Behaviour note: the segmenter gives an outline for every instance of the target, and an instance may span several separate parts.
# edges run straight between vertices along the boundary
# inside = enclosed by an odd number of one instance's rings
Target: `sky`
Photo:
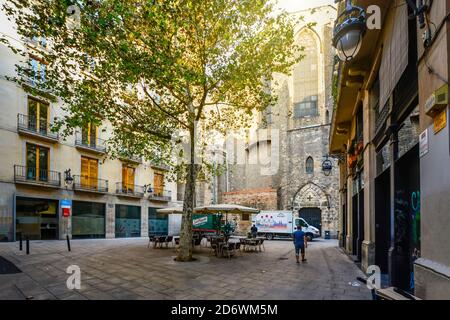
[[[333,5],[335,1],[333,0],[278,0],[278,7],[279,7],[289,12],[292,12],[309,8],[314,7],[331,4],[332,5]]]

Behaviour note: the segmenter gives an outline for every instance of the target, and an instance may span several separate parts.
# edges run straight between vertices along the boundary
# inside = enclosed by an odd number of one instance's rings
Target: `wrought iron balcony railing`
[[[14,181],[17,183],[36,184],[57,187],[61,186],[61,173],[59,172],[49,170],[45,169],[37,169],[34,167],[30,167],[19,165],[14,165]]]
[[[140,198],[144,197],[144,195],[145,191],[143,186],[136,185],[123,183],[124,182],[117,182],[116,185],[116,194],[121,195],[135,197],[140,197]]]
[[[17,114],[17,124],[19,133],[24,133],[30,135],[30,134],[37,137],[41,137],[47,139],[45,140],[57,141],[59,137],[59,133],[51,131],[52,124],[44,118],[39,118],[32,116],[21,114]]]
[[[165,190],[161,188],[151,188],[149,194],[148,198],[151,200],[160,201],[164,201],[166,202],[171,201],[172,197],[172,195],[171,191]]]
[[[93,135],[91,136],[82,134],[82,133],[77,132],[76,134],[75,145],[76,147],[92,151],[98,153],[105,153],[106,151],[106,140],[102,139],[99,138]]]
[[[80,175],[74,175],[73,177],[74,181],[73,182],[73,186],[74,190],[87,191],[103,193],[107,193],[108,191],[108,180],[100,179],[92,177]]]

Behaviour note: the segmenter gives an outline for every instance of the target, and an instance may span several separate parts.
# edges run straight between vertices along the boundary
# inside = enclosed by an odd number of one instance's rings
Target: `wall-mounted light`
[[[322,166],[322,170],[326,176],[329,176],[331,174],[332,170],[332,163],[329,159],[328,155],[326,155],[325,158],[327,158],[323,161]]]
[[[142,187],[144,188],[144,192],[147,193],[152,193],[153,191],[152,186],[151,188],[151,184],[146,184]]]
[[[71,175],[71,169],[68,169],[64,171],[64,179],[66,186],[68,186],[72,185],[74,179],[73,178]]]
[[[353,6],[351,0],[346,0],[346,8],[343,13],[340,14],[336,21],[333,37],[333,45],[337,50],[338,56],[341,61],[347,62],[353,60],[360,50],[362,44],[362,40],[366,30],[366,15],[364,9],[356,6]]]

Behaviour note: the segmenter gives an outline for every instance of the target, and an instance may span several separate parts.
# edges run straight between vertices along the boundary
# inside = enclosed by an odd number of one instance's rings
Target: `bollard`
[[[19,248],[21,252],[23,249],[22,234],[23,233],[19,233]]]
[[[67,245],[69,253],[71,250],[70,244],[70,240],[68,235],[66,235]]]
[[[29,237],[27,235],[26,240],[26,253],[28,256],[30,252],[29,248],[30,249]]]

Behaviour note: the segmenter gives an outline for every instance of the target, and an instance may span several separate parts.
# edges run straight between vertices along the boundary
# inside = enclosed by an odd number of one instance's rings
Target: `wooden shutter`
[[[122,166],[122,187],[125,191],[126,190],[128,182],[127,166],[126,168],[126,166]]]
[[[93,188],[97,188],[98,184],[98,180],[97,182],[98,176],[98,160],[96,159],[89,159],[89,170],[90,186]]]
[[[127,166],[124,165],[122,168],[122,178],[123,190],[134,192],[134,182],[135,172],[135,168]]]
[[[407,5],[395,7],[395,16],[391,31],[387,33],[383,49],[382,59],[380,69],[380,101],[379,110],[381,111],[385,106],[394,89],[408,65],[408,47],[409,43],[408,28],[408,18]]]
[[[127,171],[128,179],[128,187],[131,192],[135,191],[134,190],[135,168],[129,167],[128,168],[128,173]]]
[[[154,177],[154,190],[156,194],[162,194],[163,189],[164,175],[165,174],[155,172]]]
[[[89,159],[85,157],[81,157],[81,181],[80,179],[81,185],[86,187],[89,186]]]

